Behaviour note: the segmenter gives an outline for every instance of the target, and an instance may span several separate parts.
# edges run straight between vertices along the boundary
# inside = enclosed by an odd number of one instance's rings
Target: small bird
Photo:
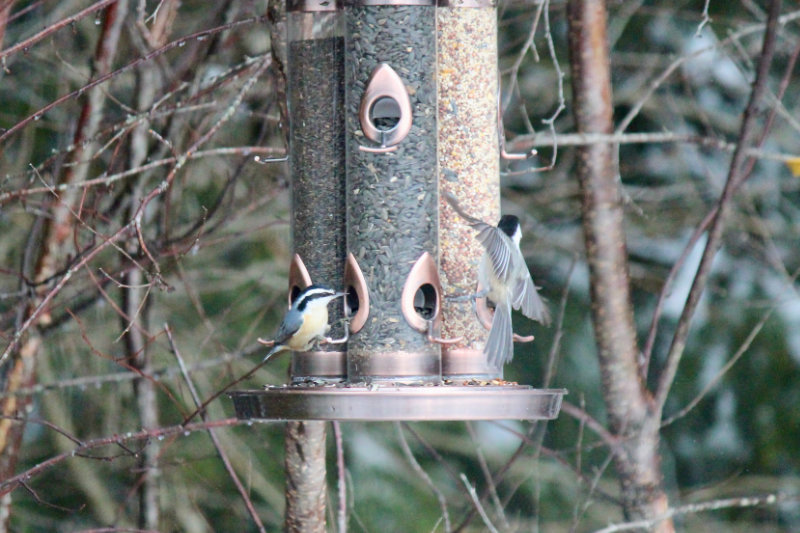
[[[462,210],[454,196],[445,192],[445,198],[459,215],[474,229],[478,232],[476,237],[486,250],[479,265],[478,278],[482,291],[474,297],[488,297],[496,306],[489,335],[484,350],[489,363],[497,369],[511,361],[513,357],[513,337],[511,309],[520,310],[526,317],[546,325],[550,323],[549,311],[538,293],[519,247],[521,232],[518,216],[510,215],[502,216],[497,226],[493,226],[467,214]]]
[[[330,327],[328,323],[328,304],[333,300],[346,294],[320,285],[312,285],[301,291],[295,300],[280,325],[274,341],[274,345],[265,357],[263,361],[278,353],[286,350],[305,351],[309,349],[317,342],[326,340],[326,335]]]

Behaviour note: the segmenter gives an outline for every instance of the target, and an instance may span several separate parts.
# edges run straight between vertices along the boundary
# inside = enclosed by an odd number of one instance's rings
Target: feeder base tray
[[[245,390],[230,392],[238,419],[270,421],[309,420],[391,421],[500,420],[504,419],[549,420],[557,417],[566,389],[537,389],[512,383],[493,381],[448,383],[433,385],[412,385],[388,383],[370,384],[297,384],[267,387],[263,390]]]

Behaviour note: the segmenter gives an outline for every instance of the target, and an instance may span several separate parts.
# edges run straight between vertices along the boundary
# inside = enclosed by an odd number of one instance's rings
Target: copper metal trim
[[[496,0],[437,0],[437,7],[448,8],[494,8],[498,5]]]
[[[501,368],[496,368],[488,364],[487,359],[482,350],[470,348],[458,348],[442,347],[442,375],[444,379],[458,377],[458,379],[472,378],[479,379],[502,379],[503,373]]]
[[[440,381],[441,375],[441,364],[440,355],[438,349],[434,352],[416,351],[400,351],[371,353],[367,355],[360,355],[348,350],[348,376],[350,381],[366,380],[417,381],[421,382]]]
[[[298,287],[301,291],[313,284],[309,273],[304,264],[299,254],[295,253],[290,263],[288,277],[288,293],[287,298],[289,307],[291,307],[292,301],[292,287]]]
[[[300,382],[310,379],[315,380],[322,379],[324,380],[329,378],[340,382],[346,378],[346,353],[342,351],[310,351],[308,352],[294,352],[292,355],[290,372],[293,382]]]
[[[289,12],[326,12],[335,11],[341,8],[340,1],[336,0],[286,0],[286,10]]]
[[[346,7],[356,7],[379,6],[435,6],[437,0],[345,0],[344,3]]]
[[[369,421],[412,420],[421,421],[523,419],[528,420],[552,420],[558,416],[563,396],[567,391],[563,389],[538,389],[516,385],[485,385],[389,386],[356,387],[345,384],[331,384],[320,386],[294,386],[270,387],[265,390],[250,390],[230,392],[238,418],[248,420],[276,421],[295,420],[336,420]]]
[[[403,81],[393,68],[386,63],[381,63],[373,71],[368,81],[359,109],[359,119],[364,136],[381,146],[377,147],[359,146],[360,150],[370,152],[386,152],[396,150],[396,145],[406,138],[411,129],[413,113],[409,96]],[[381,130],[374,125],[370,117],[370,111],[375,103],[382,98],[389,98],[395,101],[399,108],[399,119],[397,124],[388,130]]]
[[[441,319],[441,285],[436,262],[431,254],[426,250],[418,259],[411,269],[406,279],[401,296],[401,310],[406,320],[410,326],[418,331],[427,333],[429,329],[429,322],[439,323]],[[427,320],[419,315],[415,309],[414,302],[416,293],[425,283],[433,286],[435,294],[435,304],[433,317]]]
[[[369,315],[369,293],[367,283],[363,274],[354,255],[350,251],[347,255],[345,263],[344,280],[345,290],[349,291],[351,286],[355,291],[359,301],[359,307],[357,312],[353,315],[349,317],[350,321],[349,326],[351,334],[355,334],[362,329]],[[344,314],[348,316],[349,312]],[[346,302],[347,296],[344,297]]]

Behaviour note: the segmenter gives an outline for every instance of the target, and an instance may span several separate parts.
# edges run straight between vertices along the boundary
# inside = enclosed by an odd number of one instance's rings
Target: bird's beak
[[[335,298],[336,298],[348,295],[347,294],[347,292],[337,292],[334,297]]]

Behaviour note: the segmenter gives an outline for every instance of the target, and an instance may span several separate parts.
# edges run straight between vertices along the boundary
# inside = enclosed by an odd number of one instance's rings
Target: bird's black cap
[[[519,227],[519,218],[514,215],[503,215],[497,225],[497,227],[510,237],[513,237]]]

